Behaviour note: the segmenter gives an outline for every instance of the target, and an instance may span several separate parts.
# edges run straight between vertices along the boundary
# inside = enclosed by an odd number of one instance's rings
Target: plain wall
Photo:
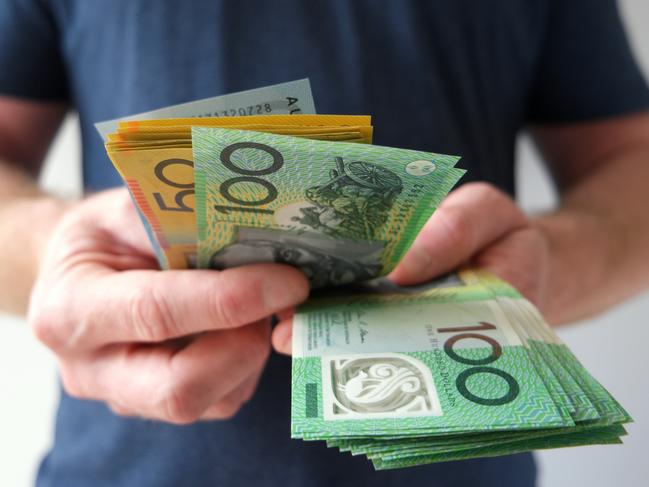
[[[585,485],[596,487],[625,486],[638,487],[649,483],[649,377],[647,373],[646,346],[649,341],[649,328],[646,317],[649,313],[649,292],[624,304],[597,319],[562,329],[560,334],[595,377],[599,379],[630,412],[637,422],[629,426],[629,434],[623,446],[587,447],[556,450],[538,453],[542,487],[569,487]],[[55,358],[32,338],[22,319],[0,316],[0,487],[23,487],[32,485],[36,466],[50,443],[58,391]],[[42,182],[48,189],[69,195],[78,194],[80,185],[78,129],[74,118],[70,117],[58,137],[48,159]],[[545,173],[527,139],[523,137],[519,149],[519,170],[517,175],[520,191],[519,203],[528,211],[535,212],[551,206],[555,197]],[[645,0],[623,0],[621,4],[637,56],[644,68],[649,73],[649,3]]]

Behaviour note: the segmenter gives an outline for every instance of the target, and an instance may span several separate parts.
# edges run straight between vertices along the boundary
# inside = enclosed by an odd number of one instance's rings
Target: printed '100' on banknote
[[[129,189],[158,258],[161,269],[195,267],[196,255],[196,225],[194,211],[193,165],[191,148],[183,145],[165,147],[161,145],[140,150],[134,145],[130,151],[114,151],[107,146],[110,158]],[[213,117],[223,118],[228,123],[244,116],[248,119],[282,115],[315,114],[315,108],[309,80],[303,79],[240,92],[227,94],[166,107],[151,111],[97,123],[95,127],[105,142],[110,134],[117,132],[120,122],[152,120],[169,118],[178,119]]]
[[[471,300],[459,293],[437,293],[419,293],[408,296],[349,296],[330,299],[314,299],[298,309],[293,324],[292,415],[292,436],[301,438],[322,439],[332,438],[429,436],[468,432],[553,428],[575,424],[559,411],[553,398],[534,368],[524,344],[494,299]]]
[[[192,142],[194,153],[198,234],[198,267],[219,269],[257,262],[278,262],[295,266],[303,270],[315,288],[366,280],[389,272],[400,261],[425,222],[464,172],[454,167],[459,157],[417,151],[353,143],[320,141],[248,131],[194,127]]]

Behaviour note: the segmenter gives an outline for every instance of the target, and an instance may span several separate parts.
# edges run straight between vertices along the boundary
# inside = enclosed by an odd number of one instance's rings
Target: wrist
[[[0,310],[22,315],[26,311],[31,289],[35,281],[55,227],[73,203],[44,195],[33,195],[16,198],[3,204],[0,213],[0,241],[2,245],[3,266],[0,266]]]
[[[30,251],[35,267],[35,274],[38,272],[45,255],[54,231],[67,212],[77,204],[77,202],[66,200],[45,195],[25,203],[29,208],[25,210],[33,219],[38,228],[37,230],[33,231],[30,243]]]

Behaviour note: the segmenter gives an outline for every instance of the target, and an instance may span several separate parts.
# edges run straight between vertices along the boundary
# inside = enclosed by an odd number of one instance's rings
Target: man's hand
[[[520,292],[542,309],[544,304],[548,283],[547,274],[549,255],[548,245],[542,232],[533,225],[506,194],[486,183],[473,183],[465,185],[450,193],[426,224],[404,258],[388,277],[399,285],[413,285],[423,283],[451,271],[464,264],[468,264],[488,270],[515,286]],[[273,345],[280,352],[291,353],[291,317],[286,313],[273,333]]]
[[[76,397],[105,401],[116,413],[151,418],[181,424],[203,419],[220,419],[232,416],[253,393],[270,350],[270,315],[299,304],[308,295],[308,282],[299,271],[282,265],[252,265],[220,272],[195,270],[159,272],[147,238],[125,189],[106,191],[79,204],[68,212],[53,234],[31,298],[29,320],[37,337],[55,352],[59,359],[63,384],[68,393]]]
[[[421,283],[452,270],[465,263],[489,270],[511,284],[538,306],[550,324],[570,323],[594,315],[649,287],[649,227],[647,223],[649,163],[649,112],[621,117],[588,122],[533,127],[532,132],[541,152],[546,158],[560,191],[560,205],[554,210],[531,220],[526,218],[509,197],[488,184],[475,183],[462,186],[449,195],[426,225],[403,260],[389,277],[399,284],[406,285]],[[273,346],[279,351],[290,354],[291,313],[285,313],[272,335]]]
[[[462,265],[466,264],[487,270],[513,285],[527,298],[542,309],[547,291],[547,273],[549,258],[549,249],[544,235],[518,208],[509,196],[487,183],[472,183],[465,185],[450,193],[424,227],[404,258],[388,277],[397,284],[406,286],[420,284],[451,271]]]

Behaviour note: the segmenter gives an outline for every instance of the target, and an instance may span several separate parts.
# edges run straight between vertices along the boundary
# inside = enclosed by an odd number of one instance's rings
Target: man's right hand
[[[274,264],[252,265],[223,271],[201,270],[160,272],[146,236],[126,189],[108,191],[87,199],[67,212],[53,234],[32,295],[29,310],[29,320],[37,337],[55,352],[59,360],[63,386],[74,397],[104,401],[118,414],[144,417],[181,424],[203,419],[222,419],[230,417],[252,396],[270,350],[270,316],[299,304],[308,296],[308,282],[300,272],[290,267]]]

